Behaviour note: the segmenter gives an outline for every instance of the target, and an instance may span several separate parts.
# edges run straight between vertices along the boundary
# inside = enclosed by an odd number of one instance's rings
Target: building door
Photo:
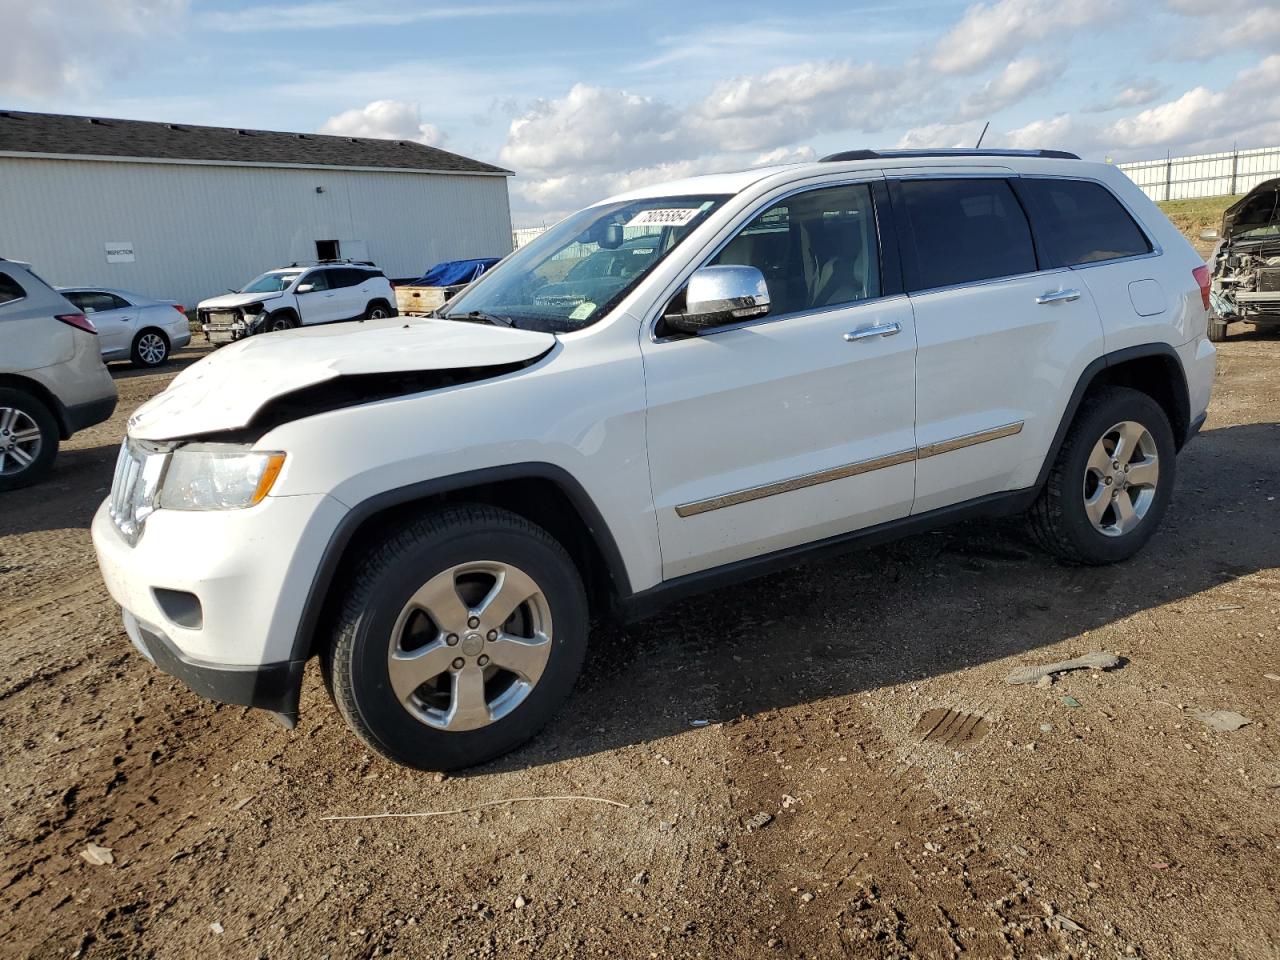
[[[336,260],[340,258],[340,245],[338,240],[315,240],[317,260],[323,261],[328,260]]]

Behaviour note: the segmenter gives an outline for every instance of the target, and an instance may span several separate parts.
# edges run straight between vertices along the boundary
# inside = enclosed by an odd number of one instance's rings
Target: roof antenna
[[[984,125],[983,129],[979,137],[974,149],[979,149],[987,131],[989,127],[991,121],[987,121]]]

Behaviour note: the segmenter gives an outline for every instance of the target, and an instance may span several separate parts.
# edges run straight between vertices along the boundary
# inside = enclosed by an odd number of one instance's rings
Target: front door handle
[[[843,334],[843,339],[847,342],[853,342],[872,338],[887,337],[900,333],[902,328],[899,322],[894,321],[886,324],[876,324],[858,328],[853,331]]]
[[[1047,304],[1059,302],[1070,302],[1079,299],[1081,295],[1080,291],[1076,289],[1059,289],[1059,290],[1047,292],[1037,297],[1036,300],[1037,304]]]

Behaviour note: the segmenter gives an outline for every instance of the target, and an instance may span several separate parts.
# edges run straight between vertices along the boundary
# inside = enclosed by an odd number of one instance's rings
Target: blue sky
[[[17,54],[0,62],[0,106],[157,120],[418,139],[513,168],[512,201],[517,223],[539,223],[630,184],[862,146],[971,144],[989,119],[988,145],[1049,146],[1118,160],[1280,143],[1280,0],[996,0],[974,4],[926,0],[905,3],[719,2],[515,0],[413,5],[375,0],[248,4],[169,0],[0,0],[0,22],[16,24]]]

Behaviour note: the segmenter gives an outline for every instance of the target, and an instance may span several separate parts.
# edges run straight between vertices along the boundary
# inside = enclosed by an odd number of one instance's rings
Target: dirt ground
[[[447,779],[403,770],[366,753],[341,724],[314,668],[307,679],[299,728],[287,733],[265,715],[202,701],[133,653],[98,577],[86,526],[107,488],[124,419],[173,375],[116,371],[122,399],[115,418],[67,443],[49,483],[4,497],[0,517],[0,955],[42,957],[787,957],[1280,958],[1280,424],[1280,340],[1247,333],[1223,345],[1208,428],[1180,457],[1176,498],[1161,531],[1140,558],[1113,569],[1068,569],[1034,550],[1018,523],[974,523],[789,572],[685,603],[630,629],[597,628],[586,672],[567,708],[535,742],[499,762]],[[1047,689],[1005,683],[1014,668],[1105,650],[1126,658],[1120,670],[1067,674]],[[919,718],[940,707],[983,717],[921,737]],[[1196,711],[1237,710],[1253,723],[1228,734],[1207,729]],[[326,821],[332,815],[462,810],[434,818]],[[111,849],[114,862],[94,866],[80,856],[90,843]],[[574,794],[616,801],[572,800],[496,801]]]

